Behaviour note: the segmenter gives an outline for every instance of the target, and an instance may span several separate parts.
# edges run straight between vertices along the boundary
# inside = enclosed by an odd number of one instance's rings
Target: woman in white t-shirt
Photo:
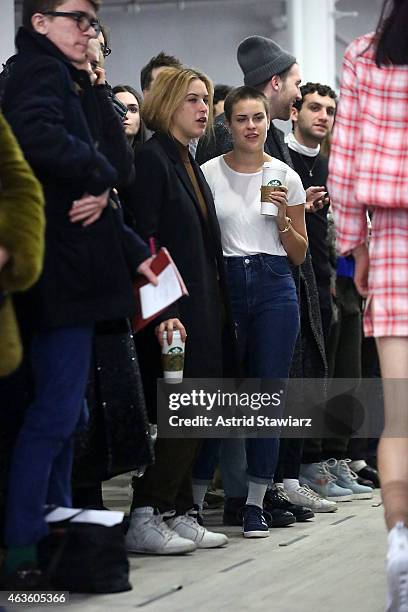
[[[287,379],[300,326],[298,300],[289,262],[298,266],[304,261],[307,248],[307,237],[304,214],[305,194],[300,177],[291,167],[263,152],[270,120],[268,101],[262,93],[251,87],[240,87],[229,94],[225,102],[225,115],[234,140],[233,151],[204,163],[202,169],[213,195],[222,235],[222,243],[229,288],[241,357],[248,377],[268,379]],[[273,477],[278,458],[279,438],[264,439],[248,438],[246,444],[248,471],[248,494],[243,519],[243,533],[245,537],[264,537],[269,535],[268,524],[263,514],[263,499],[268,485]],[[269,195],[270,201],[278,207],[278,216],[262,216],[260,201],[263,163],[272,161],[286,170],[286,187]]]

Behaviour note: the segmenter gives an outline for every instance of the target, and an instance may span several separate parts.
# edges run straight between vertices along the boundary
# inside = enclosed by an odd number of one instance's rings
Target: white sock
[[[360,471],[362,469],[367,466],[367,464],[365,460],[357,460],[353,461],[349,464],[351,469],[356,472]]]
[[[283,481],[285,491],[289,491],[287,492],[293,491],[299,488],[300,484],[298,479],[290,479],[284,478]]]
[[[208,486],[208,484],[194,484],[194,482],[192,487],[193,491],[193,496],[194,504],[198,506],[200,513],[203,509],[203,504],[205,496],[207,492]]]
[[[263,484],[249,480],[248,483],[248,494],[246,502],[247,505],[254,505],[263,508],[263,502],[264,498],[267,488],[267,483]]]

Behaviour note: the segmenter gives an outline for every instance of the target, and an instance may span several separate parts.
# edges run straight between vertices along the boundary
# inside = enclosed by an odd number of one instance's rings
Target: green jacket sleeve
[[[44,206],[44,199],[41,186],[25,159],[16,139],[9,125],[0,112],[0,245],[6,248],[10,254],[10,259],[0,272],[0,288],[7,291],[17,291],[26,289],[36,282],[41,272],[44,250],[44,231],[45,227]]]

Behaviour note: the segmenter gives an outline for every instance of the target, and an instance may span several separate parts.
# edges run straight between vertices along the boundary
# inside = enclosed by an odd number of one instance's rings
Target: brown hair
[[[165,68],[158,76],[153,85],[148,97],[144,101],[142,109],[142,116],[148,128],[154,131],[160,131],[165,133],[169,133],[172,119],[175,112],[183,102],[188,90],[190,83],[195,80],[201,80],[205,85],[209,95],[209,105],[208,127],[211,126],[213,111],[213,85],[210,79],[204,74],[192,69],[186,68]]]
[[[372,42],[376,44],[375,60],[378,67],[391,64],[398,65],[408,65],[408,45],[407,36],[408,12],[408,0],[384,0],[375,36]]]
[[[147,64],[142,68],[140,77],[141,81],[141,87],[142,91],[148,91],[152,83],[152,73],[155,68],[169,67],[176,68],[183,68],[182,63],[176,57],[166,54],[163,50],[159,54],[151,58]]]
[[[64,3],[64,0],[24,0],[23,5],[22,22],[24,27],[28,29],[32,29],[31,18],[36,13],[43,13],[47,11],[51,11],[55,10],[59,6]],[[95,11],[99,10],[101,4],[101,0],[88,0],[93,7]]]
[[[137,101],[139,106],[139,112],[141,112],[142,102],[143,104],[143,98],[141,94],[131,86],[127,85],[118,85],[113,87],[112,91],[115,96],[118,93],[127,92],[133,95]],[[147,139],[146,126],[141,116],[140,127],[139,131],[134,139],[133,143],[133,147],[135,152],[139,146],[144,143]]]
[[[224,110],[225,116],[228,122],[231,123],[233,108],[236,104],[242,100],[257,100],[263,103],[266,113],[267,117],[270,117],[270,112],[269,103],[265,95],[260,91],[256,88],[247,86],[242,86],[231,91],[228,95],[225,100],[224,106]]]

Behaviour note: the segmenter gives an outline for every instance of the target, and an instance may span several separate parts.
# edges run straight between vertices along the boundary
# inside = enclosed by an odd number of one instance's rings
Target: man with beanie
[[[293,167],[288,147],[284,140],[284,134],[273,125],[273,119],[290,120],[292,107],[301,97],[300,86],[301,80],[299,67],[295,57],[281,47],[271,39],[256,35],[247,38],[240,43],[237,52],[237,60],[244,74],[244,83],[263,92],[269,101],[271,121],[265,145],[265,152]],[[301,316],[301,331],[299,335],[292,364],[291,377],[300,378],[306,377],[323,378],[327,373],[327,368],[317,288],[309,251],[302,266],[293,267],[292,271],[298,292]],[[196,160],[201,164],[208,160],[226,153],[233,148],[232,137],[225,124],[225,115],[219,115],[215,121],[213,137],[202,139],[197,149]],[[265,507],[279,523],[279,512],[296,511],[282,492],[275,487],[267,491],[265,498]],[[237,515],[238,506],[241,502],[240,498],[228,498],[228,491],[226,486],[227,500],[224,511],[224,523],[231,524],[232,517]],[[282,445],[282,456],[280,463],[282,467],[286,451],[293,452],[298,456],[300,449],[290,449],[291,445],[301,444],[298,440],[284,441]],[[324,190],[313,187],[307,191],[307,199],[312,202],[324,197]],[[221,463],[229,462],[229,455],[222,453]],[[233,465],[223,467],[225,472],[233,472]],[[245,487],[244,473],[241,469],[242,486]],[[275,481],[282,479],[275,474]],[[300,515],[296,520],[302,520]]]
[[[291,110],[294,103],[301,98],[299,86],[301,81],[300,73],[296,58],[287,52],[272,40],[261,36],[251,36],[240,43],[237,53],[237,60],[244,74],[244,84],[258,89],[264,93],[268,99],[270,105],[271,119],[289,120],[291,114]],[[225,125],[225,114],[217,116],[214,128],[214,138],[210,140],[203,138],[197,149],[196,158],[199,164],[227,152],[232,149],[232,142],[230,134]],[[273,126],[272,122],[268,133],[265,151],[271,155],[291,165],[289,153],[284,143],[283,134]]]

